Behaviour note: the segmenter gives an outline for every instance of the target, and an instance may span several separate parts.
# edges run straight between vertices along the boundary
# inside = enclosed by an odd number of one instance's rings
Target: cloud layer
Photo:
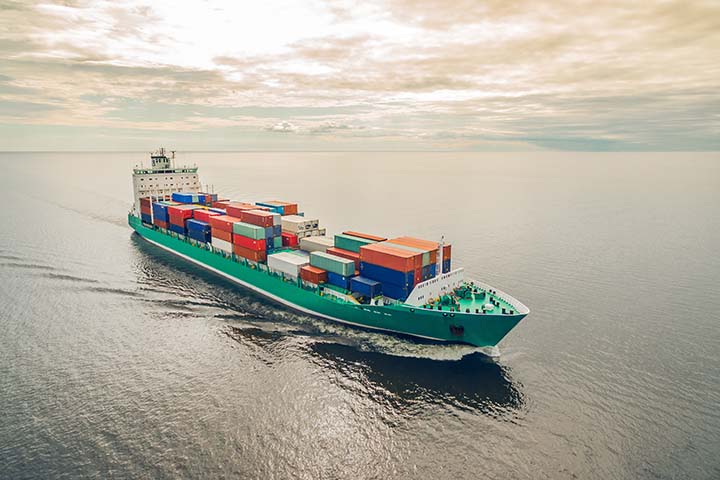
[[[713,1],[596,2],[557,0],[552,2],[444,0],[399,0],[356,2],[272,1],[256,7],[239,2],[183,2],[159,1],[31,3],[0,1],[0,140],[6,149],[125,148],[145,150],[160,142],[182,149],[381,149],[476,150],[519,149],[620,150],[720,150],[720,3]]]

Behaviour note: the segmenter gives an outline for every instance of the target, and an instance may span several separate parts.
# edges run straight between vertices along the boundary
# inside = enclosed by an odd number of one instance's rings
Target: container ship
[[[197,166],[175,166],[175,153],[161,149],[151,155],[149,167],[137,166],[133,171],[134,204],[127,221],[137,234],[152,244],[291,309],[330,321],[442,342],[465,343],[480,347],[494,347],[530,312],[527,307],[509,295],[478,280],[464,279],[464,269],[453,265],[451,244],[405,236],[391,238],[350,229],[330,236],[317,217],[302,212],[297,203],[276,200],[258,201],[235,201],[202,191]]]

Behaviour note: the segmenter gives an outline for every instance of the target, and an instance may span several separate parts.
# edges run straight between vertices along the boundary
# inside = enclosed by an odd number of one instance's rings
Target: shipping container
[[[218,194],[214,193],[211,193],[201,192],[198,194],[199,198],[199,202],[206,205],[210,205],[218,200]]]
[[[293,278],[297,278],[299,275],[300,269],[309,263],[307,259],[288,252],[279,252],[267,256],[267,264],[269,268],[277,272],[281,272]]]
[[[451,269],[451,259],[446,259],[448,260],[443,260],[443,273],[448,273]]]
[[[229,202],[225,205],[225,209],[228,215],[231,215],[239,218],[241,216],[241,212],[245,211],[254,210],[257,208],[255,205],[247,203],[241,202]]]
[[[421,267],[414,269],[414,284],[417,284],[423,281],[422,271],[422,267]]]
[[[281,235],[282,233],[282,229],[281,225],[274,225],[273,228],[273,236],[277,237]]]
[[[373,298],[381,294],[382,292],[382,286],[381,282],[360,276],[351,277],[350,284],[350,290],[358,293],[366,297]]]
[[[282,232],[281,235],[282,246],[289,247],[294,247],[298,245],[298,243],[299,239],[298,239],[297,235],[287,232]]]
[[[149,224],[152,224],[152,216],[149,214],[141,213],[141,218],[142,222]]]
[[[256,205],[262,206],[268,208],[272,211],[277,213],[281,215],[293,215],[297,213],[298,209],[297,204],[293,203],[284,202],[275,200],[270,201],[256,202]]]
[[[314,284],[318,284],[327,282],[327,271],[310,265],[305,265],[300,270],[300,277],[306,281]]]
[[[327,273],[327,283],[333,285],[340,287],[348,291],[350,287],[350,281],[352,277],[339,274],[328,270]]]
[[[210,225],[206,222],[194,219],[190,219],[186,221],[186,227],[189,231],[193,230],[197,231],[208,232],[210,231]]]
[[[185,221],[186,219],[181,212],[180,214],[177,213],[170,213],[168,217],[169,223],[178,226],[184,227]]]
[[[251,250],[260,251],[264,251],[267,249],[266,240],[264,239],[255,239],[237,234],[233,234],[232,239],[232,243],[236,245],[240,245]]]
[[[197,209],[193,211],[193,218],[200,221],[207,222],[209,223],[209,217],[214,216],[219,216],[220,214],[214,211],[207,210],[203,209]]]
[[[412,291],[412,287],[404,287],[386,283],[384,283],[382,288],[384,296],[401,301],[405,301],[409,295]]]
[[[217,229],[211,228],[211,234],[213,238],[217,238],[221,240],[225,241],[232,244],[234,235],[232,233]]]
[[[299,239],[299,245],[301,249],[310,252],[326,252],[328,248],[333,246],[334,242],[332,238],[327,237],[315,236],[307,237]]]
[[[404,287],[414,287],[415,271],[402,272],[371,263],[361,262],[360,265],[360,275],[380,282],[384,284],[391,284]]]
[[[233,223],[233,233],[251,238],[256,240],[265,239],[266,237],[266,233],[265,228],[255,225],[243,222],[237,222]]]
[[[208,222],[211,226],[213,230],[221,230],[229,233],[233,233],[233,224],[240,221],[239,218],[228,215],[221,215],[219,216],[214,216],[208,217]]]
[[[158,219],[154,219],[154,225],[158,226],[160,228],[167,229],[168,225],[168,223],[164,221]]]
[[[443,248],[443,260],[452,258],[451,244],[445,244]]]
[[[355,262],[355,268],[359,270],[360,261],[360,257],[359,253],[357,253],[335,247],[329,247],[326,252],[327,253],[338,256],[344,258],[352,260]]]
[[[165,222],[169,222],[168,210],[168,206],[158,202],[154,202],[152,205],[152,213],[154,219],[158,219]]]
[[[192,218],[192,214],[195,209],[200,208],[195,205],[174,205],[172,206],[168,206],[167,210],[169,216],[175,215],[176,216],[180,216],[184,219]]]
[[[220,199],[217,201],[212,202],[212,207],[225,210],[230,203],[233,203],[228,199]]]
[[[387,240],[387,238],[359,232],[351,231],[344,231],[343,234],[374,241],[375,242],[382,242]]]
[[[310,253],[310,265],[321,268],[329,272],[333,272],[339,275],[350,277],[354,275],[355,269],[355,265],[354,261],[332,255],[319,251],[315,251]]]
[[[277,236],[273,238],[274,244],[273,242],[273,247],[277,249],[278,248],[282,248],[283,246],[283,240],[281,236]]]
[[[237,255],[246,259],[251,260],[257,262],[263,262],[267,259],[267,255],[265,251],[257,251],[249,249],[239,245],[233,245],[233,252]]]
[[[359,237],[355,237],[350,235],[342,234],[336,234],[334,240],[335,238],[335,247],[354,252],[358,253],[360,251],[360,247],[370,244],[376,243],[375,241]]]
[[[188,237],[202,243],[209,243],[211,240],[211,236],[209,231],[191,230],[188,229],[187,234]]]
[[[377,243],[380,245],[384,245],[392,248],[409,251],[418,255],[415,259],[415,269],[420,268],[424,266],[429,265],[430,261],[430,252],[426,250],[401,244],[392,243],[391,241]]]
[[[273,214],[269,212],[257,210],[248,210],[246,211],[240,211],[240,218],[243,222],[248,223],[259,226],[266,227],[273,227]]]
[[[391,247],[384,243],[375,243],[375,244],[363,246],[360,250],[360,261],[382,266],[391,269],[403,272],[413,271],[416,264],[421,266],[421,254]]]
[[[173,201],[185,204],[197,203],[200,201],[197,193],[174,192],[171,196]]]
[[[295,215],[287,215],[282,217],[281,222],[282,230],[292,233],[295,233],[307,231],[319,228],[319,220]]]
[[[211,245],[215,248],[219,249],[227,253],[233,254],[233,246],[231,242],[218,238],[213,235],[211,238]]]
[[[168,228],[171,232],[172,231],[181,235],[186,235],[186,229],[182,226],[170,223],[168,224]]]
[[[272,226],[268,227],[264,227],[264,238],[272,238],[275,236],[274,227]]]

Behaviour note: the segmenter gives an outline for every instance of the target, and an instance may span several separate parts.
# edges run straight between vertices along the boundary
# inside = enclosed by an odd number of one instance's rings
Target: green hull
[[[401,304],[380,306],[355,304],[335,299],[331,296],[320,294],[317,289],[302,288],[297,282],[269,273],[250,264],[241,263],[150,226],[143,223],[133,215],[128,215],[128,223],[144,239],[168,251],[291,308],[317,317],[361,327],[391,332],[439,341],[471,344],[479,347],[496,346],[527,314],[479,314],[430,310]]]

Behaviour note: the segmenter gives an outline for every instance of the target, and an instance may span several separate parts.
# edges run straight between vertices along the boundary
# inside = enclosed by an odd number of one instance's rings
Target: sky
[[[482,0],[245,1],[0,1],[0,150],[149,150],[161,145],[180,150],[333,150],[522,151],[545,150],[594,151],[720,151],[720,0],[657,1]]]

